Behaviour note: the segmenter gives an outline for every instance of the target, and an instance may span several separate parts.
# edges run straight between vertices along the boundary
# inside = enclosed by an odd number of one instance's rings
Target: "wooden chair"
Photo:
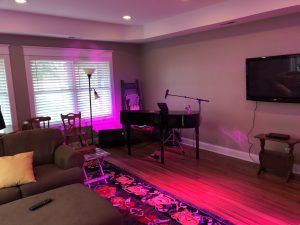
[[[78,137],[80,142],[81,146],[88,146],[88,143],[86,139],[86,132],[82,129],[81,124],[81,112],[77,113],[69,113],[65,115],[61,114],[64,130],[65,142],[68,146],[71,137]]]
[[[50,127],[50,123],[51,117],[47,116],[42,116],[38,117],[35,117],[28,119],[23,123],[22,130],[38,129],[43,128],[48,128]]]

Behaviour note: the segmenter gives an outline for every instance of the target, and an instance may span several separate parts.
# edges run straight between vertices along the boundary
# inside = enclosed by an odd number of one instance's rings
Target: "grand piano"
[[[199,133],[200,117],[200,113],[198,112],[173,111],[169,111],[168,113],[163,113],[159,111],[147,111],[143,110],[137,111],[133,111],[123,110],[120,114],[121,123],[126,126],[127,139],[128,155],[131,155],[131,125],[148,125],[160,128],[160,139],[161,155],[160,159],[162,164],[164,164],[164,136],[166,131],[170,128],[194,128],[196,136],[196,159],[199,159]]]

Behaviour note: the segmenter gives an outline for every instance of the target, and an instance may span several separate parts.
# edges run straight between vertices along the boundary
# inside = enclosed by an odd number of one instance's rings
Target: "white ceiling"
[[[0,8],[3,9],[42,14],[58,16],[103,22],[132,25],[141,25],[158,20],[170,17],[197,9],[220,2],[225,0],[47,0],[28,0],[28,3],[24,5],[15,3],[14,0],[0,0]],[[122,16],[127,14],[131,15],[133,19],[129,22],[123,21]]]
[[[0,0],[0,33],[26,34],[33,35],[60,37],[73,37],[82,39],[112,41],[131,42],[143,42],[195,32],[219,28],[231,21],[235,21],[235,24],[248,22],[296,12],[300,12],[300,0],[198,0],[84,0],[28,0],[28,4],[22,5],[17,4],[12,0]],[[126,14],[132,15],[132,21],[123,21],[122,16]]]

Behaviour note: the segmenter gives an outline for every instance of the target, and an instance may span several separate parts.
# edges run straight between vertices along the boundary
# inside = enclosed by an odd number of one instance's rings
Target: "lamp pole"
[[[84,70],[86,74],[88,77],[89,94],[89,98],[90,110],[90,121],[91,129],[90,127],[91,135],[91,142],[92,146],[94,144],[93,135],[93,126],[92,122],[93,124],[92,115],[92,110],[91,93],[91,77],[95,70],[95,68],[85,68]]]
[[[90,112],[90,116],[91,132],[91,142],[92,146],[94,144],[93,137],[93,131],[92,116],[92,109],[91,94],[91,86],[90,82],[91,76],[93,74],[87,74],[88,78],[89,86],[89,96]]]

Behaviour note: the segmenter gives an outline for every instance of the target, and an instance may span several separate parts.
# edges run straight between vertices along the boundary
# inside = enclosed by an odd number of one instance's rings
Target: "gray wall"
[[[200,128],[200,141],[210,144],[246,152],[250,148],[246,137],[252,125],[255,102],[246,100],[245,58],[273,55],[300,53],[300,14],[280,17],[252,23],[233,26],[217,30],[204,32],[197,34],[150,43],[143,46],[142,77],[144,96],[146,107],[150,109],[157,109],[156,103],[165,100],[172,110],[183,110],[186,105],[190,104],[194,110],[198,109],[197,102],[173,97],[164,98],[165,90],[170,89],[169,93],[196,97],[210,100],[210,103],[202,103],[202,111],[203,121]],[[250,136],[250,141],[254,143],[252,152],[257,154],[259,150],[259,142],[252,137],[256,134],[266,132],[277,132],[300,136],[300,104],[259,102],[256,114],[255,126]],[[297,162],[300,163],[300,144],[295,151]],[[193,138],[193,131],[184,131],[183,136]],[[272,143],[271,147],[278,151],[282,146]]]
[[[95,49],[108,50],[113,50],[113,66],[114,78],[115,96],[117,111],[118,112],[121,106],[120,87],[120,80],[122,79],[126,81],[133,81],[140,76],[140,46],[136,44],[127,44],[108,42],[85,41],[79,40],[42,37],[0,34],[0,44],[9,44],[11,66],[13,82],[15,94],[15,98],[17,113],[17,118],[19,125],[25,120],[31,117],[30,113],[30,109],[26,76],[24,59],[22,46],[57,47],[70,48]]]
[[[253,23],[244,24],[207,32],[145,44],[141,49],[141,45],[104,42],[82,41],[67,39],[11,35],[0,35],[0,44],[10,44],[11,65],[14,85],[18,119],[19,123],[31,116],[30,111],[23,54],[21,46],[64,47],[101,49],[114,51],[113,56],[114,84],[116,96],[117,112],[120,108],[120,79],[131,81],[140,78],[145,106],[149,109],[157,109],[156,102],[166,101],[171,109],[182,110],[189,104],[196,110],[198,109],[197,102],[171,97],[164,99],[165,90],[170,88],[170,93],[198,97],[211,100],[211,103],[202,103],[202,114],[203,120],[200,130],[200,141],[210,144],[238,150],[247,153],[249,146],[246,136],[252,125],[255,102],[246,100],[245,73],[245,58],[269,55],[276,55],[294,53],[300,53],[300,14],[296,14]],[[259,148],[258,141],[252,137],[259,132],[277,132],[300,136],[300,104],[259,102],[256,114],[255,126],[250,136],[250,141],[254,143],[253,152],[258,154]],[[300,146],[296,146],[295,154],[297,163],[300,163]],[[182,133],[187,138],[193,138],[193,131],[187,130]],[[271,144],[275,149],[279,149],[283,146]]]

